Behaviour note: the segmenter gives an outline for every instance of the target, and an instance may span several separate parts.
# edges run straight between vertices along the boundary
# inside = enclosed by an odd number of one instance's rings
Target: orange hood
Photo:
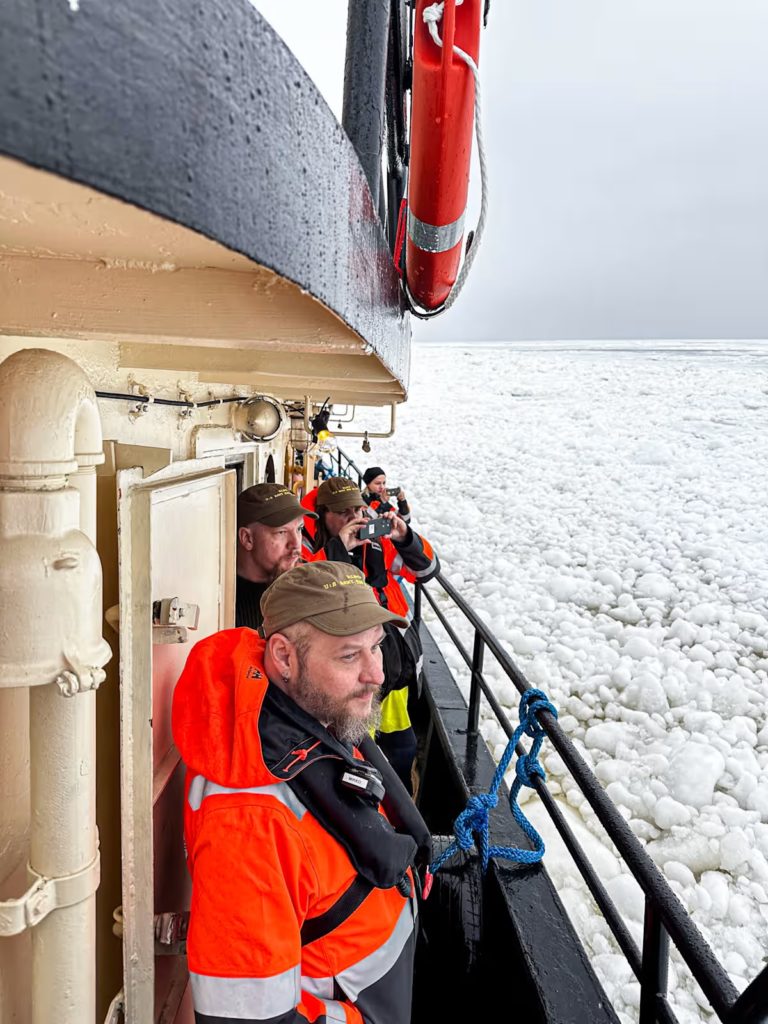
[[[268,683],[263,664],[265,642],[251,629],[239,628],[218,632],[197,643],[191,650],[174,692],[172,715],[172,725],[174,741],[191,775],[200,774],[220,785],[236,788],[267,785],[278,781],[265,765],[259,728],[259,721]]]

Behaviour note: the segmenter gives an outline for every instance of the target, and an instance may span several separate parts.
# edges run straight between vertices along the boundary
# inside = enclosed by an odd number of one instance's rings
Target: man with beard
[[[377,696],[383,681],[381,646],[385,621],[403,627],[407,623],[381,606],[360,572],[350,565],[323,562],[295,567],[279,577],[262,596],[264,640],[248,629],[228,629],[194,646],[174,693],[173,737],[187,767],[185,837],[193,889],[187,949],[196,1020],[277,1021],[286,1024],[319,1020],[410,1024],[418,868],[429,863],[430,833],[393,770],[367,733],[377,719]]]
[[[282,484],[262,483],[248,488],[239,495],[237,505],[237,538],[236,625],[258,629],[261,624],[260,600],[265,590],[278,576],[297,565],[301,559],[303,517],[307,514],[292,491]]]

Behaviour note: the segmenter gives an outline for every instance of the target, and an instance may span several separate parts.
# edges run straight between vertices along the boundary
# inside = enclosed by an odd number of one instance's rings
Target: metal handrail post
[[[656,1024],[659,1014],[659,1001],[666,1001],[668,978],[669,950],[669,936],[663,925],[659,909],[653,896],[646,896],[645,909],[642,960],[640,983],[641,988],[640,999],[639,1024]]]
[[[485,643],[481,634],[476,629],[474,638],[468,719],[468,734],[476,735],[479,729],[479,722],[481,687],[481,678],[483,670]]]
[[[413,622],[417,627],[421,624],[422,616],[421,608],[422,602],[422,585],[417,581],[415,585],[414,592]]]
[[[764,1024],[768,1016],[768,965],[758,974],[741,994],[733,1008],[731,1015],[727,1019],[729,1024]]]

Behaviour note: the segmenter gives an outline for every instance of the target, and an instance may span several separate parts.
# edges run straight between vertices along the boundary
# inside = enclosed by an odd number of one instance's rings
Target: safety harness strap
[[[305,946],[325,936],[338,927],[358,909],[374,887],[371,882],[358,875],[339,899],[324,913],[305,921],[301,929],[301,944]]]

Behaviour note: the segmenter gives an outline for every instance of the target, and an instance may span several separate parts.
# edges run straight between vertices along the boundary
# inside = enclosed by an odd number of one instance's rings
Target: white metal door
[[[125,469],[117,473],[120,580],[121,794],[123,885],[123,953],[126,1024],[181,1020],[177,1012],[187,985],[186,958],[176,955],[156,956],[155,915],[180,912],[188,908],[189,886],[182,847],[183,771],[171,734],[172,692],[193,642],[234,623],[235,542],[235,472],[223,468],[220,460],[197,460],[169,465],[145,479],[141,469]],[[196,629],[153,625],[153,603],[174,598],[200,607]]]

